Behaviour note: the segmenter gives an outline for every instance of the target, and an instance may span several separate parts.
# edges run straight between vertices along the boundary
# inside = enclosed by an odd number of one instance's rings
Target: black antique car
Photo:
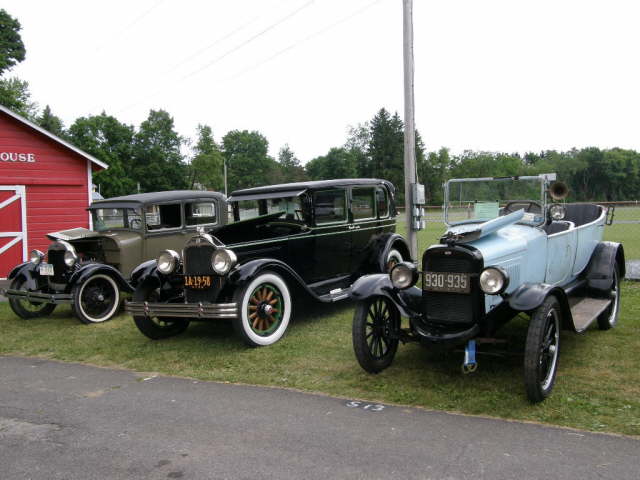
[[[15,267],[8,277],[12,281],[6,293],[13,311],[23,319],[51,314],[57,304],[70,303],[75,314],[83,323],[99,323],[110,319],[119,309],[121,292],[134,292],[129,282],[132,270],[143,261],[154,258],[165,248],[180,248],[199,226],[205,226],[212,231],[227,223],[225,196],[219,193],[202,191],[165,191],[109,198],[93,202],[89,208],[93,222],[93,230],[78,228],[47,234],[52,241],[46,254],[35,249],[31,252],[29,261]]]
[[[251,346],[269,345],[279,340],[287,328],[292,312],[291,290],[300,291],[321,302],[331,302],[348,298],[350,285],[364,273],[383,272],[400,261],[410,259],[407,245],[403,238],[395,233],[394,185],[386,181],[373,179],[346,179],[295,183],[239,190],[232,193],[229,199],[235,221],[215,232],[205,231],[187,241],[181,254],[174,250],[165,250],[157,259],[141,264],[131,278],[137,285],[132,301],[125,305],[141,332],[154,340],[183,332],[191,320],[231,319],[238,334]]]
[[[533,402],[541,402],[551,393],[556,377],[560,352],[561,330],[583,334],[593,323],[604,331],[616,326],[620,307],[620,279],[625,276],[624,247],[618,243],[602,241],[604,226],[610,222],[611,211],[601,205],[586,203],[567,204],[562,202],[568,191],[565,185],[555,181],[555,174],[541,174],[535,176],[453,179],[445,184],[445,222],[448,228],[439,243],[426,248],[419,266],[404,262],[395,266],[388,275],[369,275],[357,280],[352,289],[352,297],[358,301],[353,322],[353,345],[357,360],[365,371],[377,373],[392,364],[399,342],[418,342],[430,348],[465,346],[463,370],[466,374],[476,369],[475,351],[478,343],[500,341],[496,336],[501,326],[517,315],[524,314],[529,317],[524,353],[524,382],[528,398]],[[401,316],[409,319],[408,328],[401,328]]]

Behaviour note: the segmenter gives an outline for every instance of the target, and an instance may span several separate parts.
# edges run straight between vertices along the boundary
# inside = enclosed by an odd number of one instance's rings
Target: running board
[[[340,288],[332,290],[327,294],[319,296],[318,299],[323,302],[329,303],[338,301],[349,298],[351,289],[350,287],[343,289]]]
[[[611,299],[601,298],[596,298],[584,297],[571,306],[571,314],[573,318],[574,329],[578,333],[584,332],[597,318],[600,314],[604,312],[611,303]]]

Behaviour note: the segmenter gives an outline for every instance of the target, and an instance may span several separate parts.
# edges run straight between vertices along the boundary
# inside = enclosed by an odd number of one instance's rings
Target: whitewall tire
[[[391,249],[388,254],[385,262],[386,272],[390,272],[391,268],[397,264],[403,261],[402,255],[399,251],[395,249]]]
[[[92,276],[80,285],[74,286],[72,291],[73,299],[73,308],[75,315],[85,324],[100,323],[110,320],[116,313],[120,305],[120,292],[117,283],[110,275],[102,274],[97,274]]]

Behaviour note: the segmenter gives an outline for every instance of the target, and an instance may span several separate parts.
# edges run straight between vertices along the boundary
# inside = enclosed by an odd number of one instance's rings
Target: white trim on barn
[[[0,106],[0,111],[5,113],[11,117],[30,127],[35,130],[61,144],[104,169],[108,168],[109,165],[99,160],[62,139],[14,112],[1,105]]]
[[[91,163],[87,160],[87,179],[88,201],[88,206],[90,206],[93,200],[93,193],[92,172],[92,168]],[[92,216],[90,211],[87,211],[88,216],[89,230],[93,230]]]
[[[22,260],[26,262],[27,256],[27,223],[26,200],[26,190],[24,185],[0,185],[0,190],[11,190],[15,191],[15,195],[0,203],[0,209],[12,203],[19,198],[21,201],[21,222],[22,232],[0,232],[0,237],[15,237],[15,238],[2,247],[0,249],[0,255],[19,242],[22,241]],[[3,276],[0,280],[6,279]]]

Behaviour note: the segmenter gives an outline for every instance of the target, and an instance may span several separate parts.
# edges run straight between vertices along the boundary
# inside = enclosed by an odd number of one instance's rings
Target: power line
[[[160,5],[165,1],[163,0],[157,0],[156,3],[136,17],[128,24],[111,37],[113,38],[111,39],[120,37],[126,32],[141,21]],[[103,44],[96,48],[96,52],[100,51],[108,45],[108,42],[105,41]]]
[[[309,0],[309,1],[287,14],[257,33],[247,39],[201,67],[195,70],[166,86],[158,89],[153,93],[146,97],[128,105],[115,112],[120,113],[129,109],[155,96],[167,88],[175,86],[205,70],[247,45],[288,20],[300,12],[313,4],[315,0]]]

